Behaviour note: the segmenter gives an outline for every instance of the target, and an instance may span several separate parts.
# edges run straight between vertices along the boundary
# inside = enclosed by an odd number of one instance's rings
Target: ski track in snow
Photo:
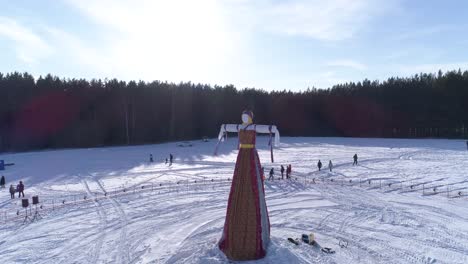
[[[461,142],[453,140],[395,140],[361,139],[289,138],[275,154],[276,178],[281,164],[293,164],[293,181],[265,181],[265,190],[271,225],[271,243],[266,258],[252,263],[468,263],[468,207],[466,198],[448,199],[442,194],[432,192],[432,188],[444,188],[448,183],[455,190],[467,191],[468,185],[468,153]],[[226,179],[232,177],[236,153],[234,140],[229,144],[222,145],[220,157],[210,157],[214,145],[201,143],[191,148],[178,148],[170,144],[147,146],[18,154],[10,154],[9,160],[19,159],[14,167],[6,171],[7,179],[15,177],[28,171],[28,167],[21,165],[21,159],[45,159],[40,176],[53,166],[48,157],[57,153],[78,161],[77,168],[69,164],[58,174],[54,189],[48,187],[50,180],[36,180],[35,190],[46,193],[40,197],[60,197],[68,193],[68,185],[73,187],[73,194],[82,193],[93,202],[60,207],[44,215],[44,219],[24,225],[18,222],[0,226],[0,254],[5,263],[222,263],[229,262],[217,248],[223,225],[230,186],[228,182],[209,182],[210,179]],[[286,241],[287,237],[296,237],[312,231],[321,247],[331,247],[337,251],[331,255],[322,253],[319,248],[303,244],[296,246]],[[141,163],[141,153],[153,153],[155,160],[162,160],[166,152],[174,153],[177,158],[173,166]],[[10,201],[9,194],[0,192],[0,210],[16,210],[19,205],[18,200]],[[268,149],[260,149],[259,154],[266,172],[271,166]],[[330,173],[325,165],[321,172],[315,167],[319,158],[326,165],[329,159],[333,159],[334,171]],[[156,191],[136,189],[142,184],[157,184],[164,184]],[[103,195],[123,186],[129,191],[124,196]],[[352,166],[352,157],[356,152],[359,156],[359,166]],[[347,248],[339,248],[339,240],[350,242]],[[83,152],[90,156],[88,161],[78,159]],[[63,173],[69,171],[75,173],[64,178]],[[66,187],[60,188],[60,181],[66,182]],[[182,185],[166,185],[179,181]],[[423,183],[427,193],[422,195]],[[359,179],[373,181],[359,183]],[[310,184],[315,177],[317,184]],[[31,167],[32,174],[38,168]],[[122,161],[117,167],[115,160]]]

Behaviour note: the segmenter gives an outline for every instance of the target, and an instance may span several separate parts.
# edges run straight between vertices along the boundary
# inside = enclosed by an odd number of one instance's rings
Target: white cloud
[[[369,27],[375,18],[386,13],[396,0],[332,0],[328,1],[308,0],[173,0],[169,1],[155,0],[64,0],[75,10],[79,10],[82,16],[72,17],[78,21],[88,19],[83,25],[89,25],[90,21],[94,23],[93,28],[82,28],[78,31],[49,24],[46,19],[35,18],[34,25],[0,17],[0,35],[11,40],[16,53],[21,60],[30,64],[48,58],[50,63],[41,65],[40,72],[53,70],[55,74],[68,76],[79,75],[125,79],[187,81],[222,84],[228,83],[268,88],[278,87],[275,83],[269,81],[277,68],[274,61],[266,66],[257,55],[260,43],[265,43],[258,36],[265,33],[277,36],[308,38],[328,42],[352,38]],[[311,77],[292,73],[284,73],[277,76],[287,88],[287,83],[297,83],[300,88],[310,83],[304,79]],[[329,62],[330,67],[342,67],[363,71],[367,69],[367,65],[351,60],[338,60]],[[340,79],[335,76],[319,76],[323,85]],[[90,39],[94,35],[99,35],[98,39]],[[67,67],[56,69],[62,64]],[[83,30],[90,34],[82,35]]]
[[[385,13],[395,0],[332,0],[328,1],[310,0],[290,0],[286,1],[266,0],[174,0],[170,1],[154,0],[139,0],[135,1],[115,0],[65,0],[74,8],[82,12],[87,18],[96,23],[95,31],[101,32],[106,42],[99,55],[105,59],[107,67],[116,77],[130,79],[156,79],[174,81],[188,81],[214,83],[245,83],[250,68],[257,71],[260,66],[255,57],[254,47],[259,32],[287,36],[303,36],[325,41],[342,40],[352,37],[367,26],[373,18]],[[365,69],[365,65],[342,60],[340,66],[361,70]],[[256,86],[262,86],[258,81],[259,76],[254,77]]]
[[[361,30],[369,26],[373,19],[391,11],[396,5],[395,0],[331,0],[327,1],[315,0],[295,0],[285,1],[263,0],[253,1],[243,0],[224,0],[232,6],[242,7],[238,13],[242,13],[244,17],[248,17],[258,29],[277,34],[293,36],[302,36],[325,41],[335,41],[347,39],[352,37]]]
[[[49,56],[53,51],[49,44],[38,35],[29,28],[19,23],[15,20],[5,17],[0,17],[0,37],[4,36],[3,37],[13,42],[15,47],[16,54],[19,59],[27,64],[33,64],[37,63],[39,59]]]
[[[367,70],[368,67],[364,64],[351,60],[335,60],[337,61],[332,61],[327,63],[328,66],[335,67],[342,67],[349,68],[360,71],[364,71]]]
[[[221,75],[224,67],[239,47],[236,35],[227,25],[223,17],[223,10],[217,1],[211,0],[194,1],[190,0],[155,1],[144,0],[136,1],[113,1],[107,0],[93,1],[69,0],[70,3],[98,25],[104,32],[108,47],[103,48],[103,54],[109,61],[114,73],[121,77],[128,78],[157,79],[173,81],[194,81],[206,82],[216,80],[222,81]]]
[[[42,28],[45,35],[58,55],[60,60],[64,64],[71,65],[74,69],[77,65],[79,69],[83,67],[94,74],[87,74],[97,78],[100,76],[112,76],[112,64],[99,48],[93,47],[75,35],[60,29],[48,26],[43,26]],[[77,75],[70,73],[66,75],[73,77]]]

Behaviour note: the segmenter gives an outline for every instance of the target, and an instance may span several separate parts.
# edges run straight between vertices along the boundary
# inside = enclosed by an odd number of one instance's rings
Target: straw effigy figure
[[[271,158],[273,163],[273,144],[279,145],[279,132],[275,126],[253,124],[253,113],[250,111],[243,111],[242,118],[243,123],[240,125],[229,124],[221,126],[218,143],[215,153],[216,154],[219,143],[226,136],[228,132],[237,132],[239,141],[239,149],[229,196],[223,233],[219,243],[219,247],[230,260],[253,260],[262,258],[266,255],[266,251],[270,240],[270,225],[264,190],[262,169],[257,151],[255,147],[257,133],[266,133],[270,135],[270,139],[269,143],[271,152]],[[273,143],[273,134],[275,135]]]

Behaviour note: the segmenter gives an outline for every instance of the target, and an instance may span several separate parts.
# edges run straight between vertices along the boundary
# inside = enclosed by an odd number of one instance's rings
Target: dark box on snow
[[[25,199],[22,199],[22,207],[24,207],[25,208],[29,206],[29,200],[27,198],[23,198]]]
[[[32,199],[33,205],[39,204],[39,199],[37,195],[36,196],[32,196]]]

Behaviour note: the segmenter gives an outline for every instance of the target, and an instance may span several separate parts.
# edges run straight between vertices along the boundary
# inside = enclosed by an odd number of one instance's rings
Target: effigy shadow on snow
[[[295,252],[294,245],[290,245],[287,241],[283,241],[284,239],[275,237],[271,237],[271,239],[266,256],[262,259],[247,261],[233,261],[228,259],[221,250],[219,250],[217,242],[213,243],[214,237],[212,237],[211,242],[202,242],[189,245],[189,244],[181,246],[181,250],[175,254],[165,262],[168,264],[208,264],[231,263],[247,264],[258,263],[265,264],[276,263],[280,264],[289,263],[310,263],[297,255],[301,252]]]

